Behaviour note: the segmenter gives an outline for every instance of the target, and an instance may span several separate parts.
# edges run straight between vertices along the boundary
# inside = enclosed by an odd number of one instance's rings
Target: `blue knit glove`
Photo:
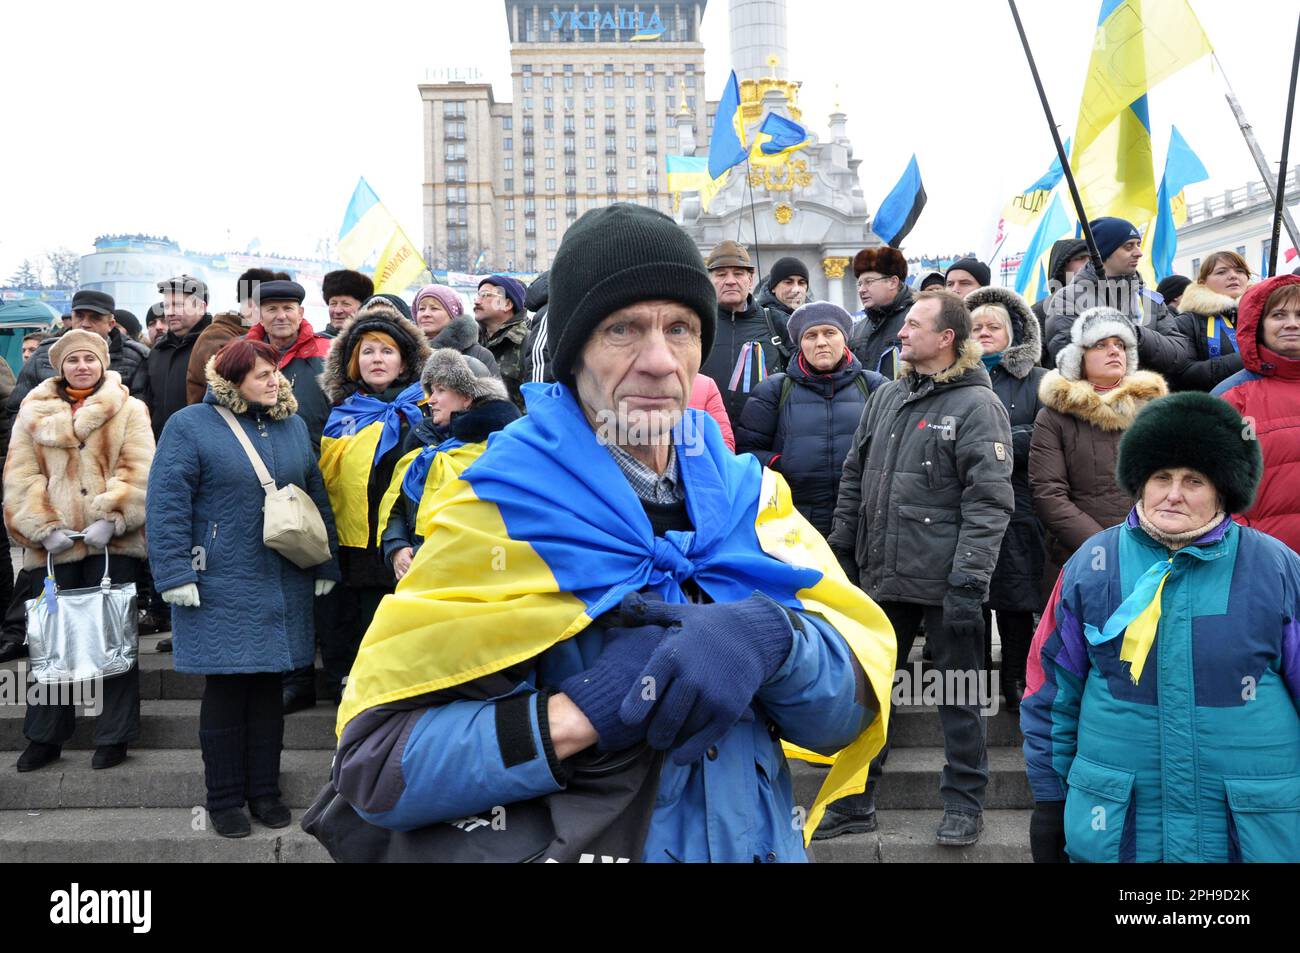
[[[791,621],[784,608],[758,592],[740,602],[699,605],[648,602],[638,595],[626,596],[623,603],[624,622],[630,618],[642,624],[674,627],[660,642],[631,692],[627,692],[620,710],[623,722],[630,725],[648,724],[646,740],[656,750],[673,750],[672,761],[683,766],[698,760],[742,718],[760,687],[776,672],[791,651],[793,636]]]
[[[607,629],[605,645],[592,666],[562,681],[559,688],[586,716],[598,734],[597,749],[604,751],[619,751],[645,740],[645,726],[625,724],[619,717],[620,704],[630,691],[639,691],[639,677],[666,631],[656,624],[636,627],[612,627]]]

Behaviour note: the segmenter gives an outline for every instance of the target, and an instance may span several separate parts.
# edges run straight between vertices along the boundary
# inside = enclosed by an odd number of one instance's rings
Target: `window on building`
[[[594,97],[584,97],[584,110],[588,113],[594,112]]]
[[[637,137],[634,135],[630,135],[626,137],[627,149],[631,151],[635,151],[637,147]]]
[[[635,169],[637,166],[637,157],[634,155],[630,155],[626,157],[626,167],[629,169]]]
[[[547,250],[550,252],[555,252],[557,249],[557,239],[553,238],[547,238]]]
[[[543,123],[543,127],[544,131],[554,131],[555,125],[554,116],[550,115],[545,115]]]
[[[504,171],[513,171],[513,156],[505,156],[503,159],[503,167]]]
[[[524,188],[525,194],[531,195],[535,190],[535,178],[526,175],[524,179]]]
[[[630,176],[626,178],[628,192],[635,192],[637,189],[637,178],[633,176]]]
[[[530,116],[525,116],[523,120],[523,131],[526,135],[530,134],[534,131],[533,118]]]
[[[658,152],[657,136],[648,136],[646,143],[646,152],[650,154],[654,154]]]
[[[1243,246],[1237,246],[1235,250],[1238,255],[1244,258],[1246,254],[1246,246],[1242,245]]]
[[[648,113],[653,113],[656,108],[656,101],[655,96],[645,96],[645,108]]]
[[[544,111],[550,113],[553,109],[553,96],[545,96],[543,99],[543,104]]]
[[[604,80],[604,87],[607,89],[614,89],[614,76],[610,73],[606,73]]]
[[[636,116],[633,114],[629,114],[625,116],[625,127],[628,129],[636,129]]]
[[[503,149],[508,151],[513,148],[513,137],[503,137]]]
[[[563,128],[565,133],[574,133],[576,126],[575,118],[572,116],[564,116],[564,124]]]
[[[550,91],[553,89],[553,78],[549,73],[543,76],[542,82],[543,90]]]
[[[636,101],[635,96],[627,96],[625,99],[625,108],[629,113],[636,109]]]
[[[514,178],[512,177],[505,177],[503,180],[503,190],[507,192],[511,192],[515,189]]]
[[[594,89],[594,76],[590,73],[586,73],[584,76],[584,89],[589,90]]]
[[[444,118],[463,118],[465,115],[465,103],[462,101],[444,101]]]
[[[448,139],[454,139],[461,140],[465,139],[466,123],[462,120],[447,120],[444,124],[444,137]]]
[[[635,76],[629,74],[625,76],[625,89],[635,89]]]
[[[556,218],[547,218],[546,223],[546,227],[548,231],[556,231]]]
[[[511,131],[513,127],[513,116],[502,117],[502,131]]]
[[[565,91],[571,91],[574,87],[574,80],[571,71],[572,64],[566,64],[566,70],[570,71],[563,76],[563,87]]]
[[[525,173],[532,173],[535,168],[534,162],[535,162],[534,158],[530,155],[525,157],[523,168]]]
[[[676,88],[673,75],[671,73],[664,75],[664,88],[665,92],[672,92]]]
[[[506,211],[514,211],[514,198],[509,198],[505,200],[504,207]]]
[[[546,204],[545,206],[548,211],[554,211],[557,206],[557,199],[553,197],[549,197],[545,200]]]
[[[597,187],[597,181],[595,177],[587,177],[586,182],[586,187],[589,192],[595,191]]]
[[[644,88],[647,90],[655,90],[655,77],[648,73],[644,78]]]
[[[536,203],[534,198],[525,198],[524,203],[524,210],[526,215],[534,215],[536,208]]]
[[[597,147],[595,146],[596,140],[595,136],[586,136],[585,139],[585,148],[588,150],[593,150]]]
[[[530,97],[523,97],[523,109],[528,112],[534,111],[534,100]]]
[[[678,149],[678,138],[675,134],[671,134],[666,137],[666,146],[669,151],[674,152]]]
[[[571,95],[564,98],[564,109],[568,112],[572,112],[574,108],[574,99]]]
[[[545,189],[548,191],[554,191],[556,187],[556,181],[555,177],[545,177]]]
[[[465,143],[463,142],[449,142],[445,143],[445,159],[448,161],[465,160],[466,156]]]
[[[606,188],[607,192],[617,192],[617,176],[608,176],[606,182]]]
[[[578,210],[577,198],[568,198],[566,201],[566,215],[571,217],[576,215]]]
[[[595,118],[592,114],[585,117],[585,128],[590,129],[595,129]]]
[[[693,113],[696,109],[696,101],[694,96],[687,96],[686,99],[688,109]]]
[[[586,169],[595,169],[596,165],[596,158],[592,155],[588,155],[586,158]]]
[[[516,247],[514,238],[510,238],[505,240],[505,250],[508,252],[513,253]]]
[[[675,112],[677,104],[676,96],[670,95],[665,97],[665,111],[671,118]]]
[[[546,169],[551,170],[555,169],[555,156],[547,156],[545,159],[545,165]]]
[[[606,154],[617,152],[616,141],[616,136],[606,136],[605,141]]]
[[[610,96],[605,96],[605,107],[606,111],[612,111],[615,107],[615,102],[614,97]]]
[[[508,217],[504,219],[504,230],[508,232],[513,232],[515,229],[515,219],[512,217]]]
[[[533,80],[531,75],[524,74],[521,79],[521,88],[524,90],[531,90],[533,87]]]
[[[1191,273],[1195,274],[1199,272],[1201,264],[1201,259],[1196,258],[1192,260],[1190,269]]]

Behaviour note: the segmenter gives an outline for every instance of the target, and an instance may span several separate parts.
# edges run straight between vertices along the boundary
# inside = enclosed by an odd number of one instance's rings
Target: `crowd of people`
[[[806,264],[782,257],[761,284],[744,245],[722,240],[705,257],[669,218],[633,205],[593,210],[569,230],[550,270],[526,286],[510,274],[484,277],[469,309],[453,288],[429,284],[407,301],[349,270],[324,277],[330,324],[318,333],[304,317],[305,290],[284,273],[253,269],[239,277],[237,311],[209,314],[207,286],[188,275],[164,281],[143,326],[100,291],[78,290],[63,330],[24,342],[24,362],[5,404],[4,524],[25,562],[6,599],[0,659],[22,654],[24,604],[43,592],[48,559],[58,587],[137,582],[145,631],[170,632],[176,670],[206,675],[199,732],[212,828],[227,838],[291,823],[277,784],[285,716],[317,704],[317,648],[328,702],[340,705],[333,786],[361,824],[400,833],[580,787],[619,751],[667,752],[618,762],[632,793],[590,838],[650,860],[804,860],[782,740],[837,761],[807,820],[813,839],[873,830],[888,754],[892,682],[923,634],[925,664],[951,687],[971,672],[989,686],[998,638],[1000,700],[1020,715],[1035,810],[1030,832],[1035,860],[1256,860],[1300,858],[1300,490],[1300,276],[1259,279],[1234,251],[1207,256],[1195,278],[1144,285],[1138,229],[1115,217],[1090,223],[1100,260],[1074,239],[1051,250],[1051,293],[1035,303],[992,283],[988,265],[969,257],[918,283],[897,248],[870,246],[852,259],[861,312],[811,298]],[[985,697],[947,694],[938,708],[945,749],[937,843],[959,847],[979,841],[989,780]],[[330,559],[303,569],[262,543],[263,497],[252,451],[277,485],[301,487],[327,525]],[[106,679],[93,767],[120,765],[140,733],[138,671]],[[20,772],[56,761],[74,728],[70,706],[29,705]]]

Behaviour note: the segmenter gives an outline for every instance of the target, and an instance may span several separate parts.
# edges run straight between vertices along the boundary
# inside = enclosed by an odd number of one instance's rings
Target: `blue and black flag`
[[[897,247],[914,227],[926,203],[927,199],[915,155],[913,155],[902,177],[881,204],[872,224],[873,231],[887,245]]]

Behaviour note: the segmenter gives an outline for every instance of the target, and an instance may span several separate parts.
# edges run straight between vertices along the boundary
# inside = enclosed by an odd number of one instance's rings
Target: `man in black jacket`
[[[913,303],[913,295],[906,283],[908,271],[907,262],[901,252],[889,246],[879,246],[861,250],[855,257],[853,265],[861,302],[866,314],[854,328],[849,345],[864,369],[877,372],[892,380],[898,376],[899,333],[905,316]]]
[[[714,246],[705,262],[718,297],[718,322],[713,348],[698,372],[713,379],[721,393],[729,420],[738,421],[744,406],[757,384],[769,376],[783,371],[794,350],[788,337],[786,314],[756,305],[752,293],[755,271],[746,248],[737,242],[726,240]]]
[[[760,287],[756,300],[760,307],[776,310],[789,317],[798,308],[808,301],[809,285],[809,273],[805,264],[795,257],[785,257],[776,261],[769,274]]]
[[[975,844],[980,834],[988,768],[980,673],[984,666],[982,608],[1014,505],[1012,436],[1007,410],[994,392],[971,333],[970,314],[961,299],[947,290],[921,293],[900,330],[902,364],[899,378],[881,386],[867,404],[845,461],[829,543],[854,581],[880,605],[895,628],[898,668],[909,673],[908,656],[921,621],[946,693],[938,706],[947,755],[939,786],[945,812],[935,837],[942,846]],[[815,838],[876,829],[874,797],[889,749],[888,744],[871,766],[868,792],[833,802]]]
[[[162,295],[168,330],[150,352],[147,360],[140,369],[132,390],[148,407],[155,437],[159,438],[171,414],[187,405],[187,374],[191,349],[201,333],[212,323],[212,316],[207,313],[208,289],[205,283],[188,274],[158,282],[157,286]]]

